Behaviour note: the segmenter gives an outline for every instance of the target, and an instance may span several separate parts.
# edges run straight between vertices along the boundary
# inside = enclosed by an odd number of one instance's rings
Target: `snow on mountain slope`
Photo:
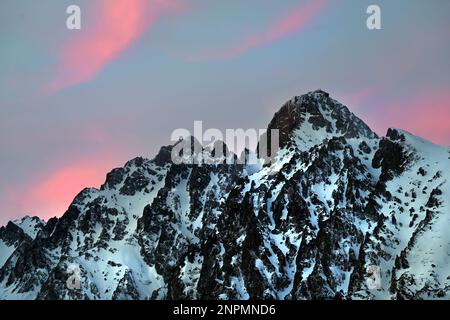
[[[403,277],[410,275],[419,275],[419,277],[415,277],[415,287],[410,290],[419,289],[418,295],[423,298],[430,297],[429,290],[434,290],[431,295],[441,297],[450,298],[450,271],[448,267],[450,264],[450,235],[448,231],[448,226],[450,226],[450,200],[448,196],[450,193],[450,163],[449,154],[439,146],[433,145],[421,139],[415,138],[415,144],[411,143],[417,150],[423,158],[421,167],[425,167],[429,174],[425,174],[423,181],[423,185],[433,183],[429,188],[432,189],[429,200],[426,205],[433,212],[429,215],[432,216],[431,221],[424,223],[416,234],[406,253],[409,268],[404,273],[398,272],[397,279]],[[425,279],[428,275],[432,279]],[[413,140],[407,137],[407,141]],[[446,290],[440,290],[443,286]],[[424,181],[427,177],[428,181]]]
[[[29,297],[28,292],[33,290],[35,299],[39,293],[47,298],[52,298],[51,293],[41,289],[40,293],[38,289],[53,285],[66,285],[65,282],[56,284],[53,282],[58,282],[58,272],[66,272],[72,265],[77,267],[85,279],[86,292],[82,295],[76,291],[71,291],[62,298],[112,298],[117,285],[124,277],[134,274],[134,280],[141,293],[151,294],[152,283],[159,281],[159,277],[152,268],[145,264],[139,251],[139,247],[133,235],[138,219],[142,214],[144,208],[155,196],[164,183],[164,176],[167,170],[166,158],[161,154],[152,161],[137,158],[127,163],[124,168],[115,169],[108,174],[105,184],[99,189],[85,189],[76,198],[62,219],[51,219],[47,224],[43,234],[39,234],[30,248],[19,248],[30,252],[31,258],[40,257],[42,264],[29,263],[27,257],[22,257],[21,252],[15,251],[16,258],[2,268],[1,280],[4,286],[6,299],[11,292],[11,284],[14,284],[13,289],[14,297]],[[28,277],[32,271],[38,275],[29,281],[14,283],[15,277]],[[18,270],[18,264],[25,260],[26,270]],[[29,226],[29,223],[21,223],[21,227]]]
[[[0,268],[4,265],[18,246],[25,242],[26,243],[31,242],[35,238],[37,233],[45,226],[45,222],[40,219],[36,217],[29,217],[27,216],[22,219],[10,222],[4,227],[0,227]]]
[[[319,90],[289,100],[275,115],[267,128],[280,131],[280,147],[272,164],[262,161],[257,165],[224,164],[224,157],[208,165],[174,164],[170,161],[171,147],[163,147],[153,160],[137,158],[110,172],[100,189],[84,189],[75,199],[64,215],[42,224],[28,218],[0,228],[0,299],[45,299],[347,299],[448,298],[450,294],[450,238],[446,232],[450,211],[449,205],[450,150],[433,144],[398,129],[390,129],[385,137],[379,137],[345,107],[323,91]],[[373,289],[368,281],[372,267],[380,269],[381,285]],[[206,147],[207,157],[214,157],[211,147]]]
[[[18,226],[28,235],[33,239],[35,238],[38,232],[42,229],[45,224],[45,222],[39,218],[37,217],[31,217],[27,216],[19,220],[13,220],[12,222]]]
[[[12,245],[6,245],[8,244],[4,242],[6,241],[0,240],[0,266],[3,266],[6,261],[14,251],[15,249],[16,248]]]
[[[369,297],[382,298],[443,298],[449,296],[450,262],[450,240],[445,229],[449,222],[450,204],[448,200],[448,195],[450,191],[450,162],[447,151],[441,146],[435,145],[401,130],[395,129],[388,132],[388,141],[398,147],[391,157],[401,159],[401,170],[385,183],[384,195],[379,196],[377,200],[383,224],[379,223],[376,232],[369,237],[363,248],[366,253],[365,265],[380,265],[382,280],[382,290],[372,291],[360,291],[355,293],[355,298],[365,298]]]

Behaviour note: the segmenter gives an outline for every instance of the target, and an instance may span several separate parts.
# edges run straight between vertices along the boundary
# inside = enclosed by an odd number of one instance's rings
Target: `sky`
[[[45,219],[63,214],[76,194],[85,187],[98,187],[103,183],[106,173],[137,156],[154,157],[161,145],[169,145],[171,132],[178,128],[192,129],[195,120],[202,120],[204,128],[266,128],[273,114],[291,97],[321,88],[346,105],[381,136],[390,127],[402,128],[438,144],[450,146],[450,1],[446,0],[230,0],[224,1],[194,0],[1,0],[0,5],[0,225],[25,215],[37,215]],[[376,3],[381,9],[382,30],[370,30],[366,27],[367,7]],[[77,4],[81,9],[81,30],[68,30],[66,7]]]

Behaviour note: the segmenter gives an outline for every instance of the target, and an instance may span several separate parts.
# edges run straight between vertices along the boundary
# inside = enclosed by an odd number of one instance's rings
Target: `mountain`
[[[172,164],[171,159],[172,146],[163,147],[153,160],[137,158],[110,172],[101,188],[81,191],[61,218],[53,218],[46,222],[33,217],[11,222],[0,229],[0,299],[446,299],[450,298],[450,233],[445,229],[450,223],[450,150],[430,143],[399,129],[389,129],[385,137],[379,137],[361,120],[323,91],[318,90],[289,100],[273,117],[267,129],[279,129],[280,146],[274,162],[252,167],[238,164]]]

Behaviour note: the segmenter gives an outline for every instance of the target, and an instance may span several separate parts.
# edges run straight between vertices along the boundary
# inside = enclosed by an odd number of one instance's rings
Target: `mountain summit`
[[[280,130],[280,146],[274,162],[257,169],[247,170],[246,166],[221,164],[207,165],[172,164],[170,160],[171,147],[164,147],[153,160],[137,158],[110,172],[100,189],[86,189],[80,192],[62,217],[43,222],[36,218],[15,221],[0,229],[0,299],[423,299],[450,298],[450,236],[445,227],[450,226],[449,203],[450,154],[448,150],[398,129],[390,129],[385,137],[379,137],[361,120],[325,92],[319,90],[290,99],[274,116],[267,128]]]
[[[320,143],[325,139],[341,136],[347,138],[375,138],[377,136],[367,125],[348,110],[348,108],[330,97],[329,94],[321,90],[317,90],[301,96],[296,96],[282,106],[281,108],[274,116],[267,129],[280,129],[280,144],[283,146],[295,137],[297,147],[304,149]]]

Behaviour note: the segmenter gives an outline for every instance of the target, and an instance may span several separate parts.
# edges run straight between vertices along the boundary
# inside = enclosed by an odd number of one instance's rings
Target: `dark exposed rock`
[[[407,157],[404,152],[401,144],[384,138],[379,142],[379,148],[375,154],[371,165],[375,168],[382,168],[382,173],[380,179],[382,181],[387,181],[391,179],[395,176],[400,174],[404,170]],[[390,132],[396,132],[395,130]],[[393,134],[391,135],[397,136]]]
[[[163,166],[170,163],[171,162],[171,158],[172,146],[162,146],[160,150],[156,157],[154,159],[155,164],[159,166]]]
[[[367,154],[371,153],[372,150],[371,149],[365,141],[362,141],[359,145],[359,149],[363,152]]]
[[[126,195],[134,195],[137,191],[141,191],[146,187],[147,187],[150,181],[150,180],[146,175],[141,172],[137,171],[135,171],[132,175],[127,177],[121,189],[120,188],[120,193]]]
[[[120,280],[118,285],[112,296],[113,301],[114,300],[136,300],[140,298],[138,291],[137,291],[135,282],[132,275],[132,271],[127,270],[121,280]]]
[[[101,186],[101,190],[108,188],[112,189],[113,188],[117,185],[122,182],[125,174],[125,169],[123,168],[116,168],[111,171],[111,172],[107,174],[106,179],[106,183]]]
[[[16,294],[39,299],[341,299],[385,297],[403,299],[416,299],[428,294],[440,298],[448,296],[450,286],[436,283],[437,276],[433,273],[424,284],[414,271],[414,254],[418,244],[440,216],[445,198],[445,169],[435,171],[425,164],[416,165],[420,158],[410,146],[408,134],[391,128],[381,139],[343,105],[334,100],[324,91],[318,90],[289,100],[275,115],[267,128],[279,130],[281,151],[277,163],[267,163],[252,175],[246,166],[234,163],[229,165],[217,160],[217,164],[172,163],[171,154],[174,147],[186,146],[180,153],[191,151],[194,160],[200,151],[215,158],[219,149],[227,156],[236,158],[224,144],[214,143],[218,148],[202,148],[194,138],[183,140],[172,146],[163,147],[152,161],[138,157],[111,171],[100,189],[85,189],[79,193],[62,217],[54,218],[39,226],[31,237],[13,222],[0,229],[0,239],[12,252],[0,268],[0,296],[13,288]],[[384,266],[382,287],[375,294],[367,280],[379,266]],[[80,288],[72,289],[67,282],[73,266],[79,267]],[[408,174],[410,185],[398,185],[395,180],[399,175]],[[426,170],[439,173],[426,183]],[[433,260],[430,274],[443,267]],[[407,239],[399,239],[399,233],[412,235]],[[248,158],[251,151],[245,150],[242,156]]]

